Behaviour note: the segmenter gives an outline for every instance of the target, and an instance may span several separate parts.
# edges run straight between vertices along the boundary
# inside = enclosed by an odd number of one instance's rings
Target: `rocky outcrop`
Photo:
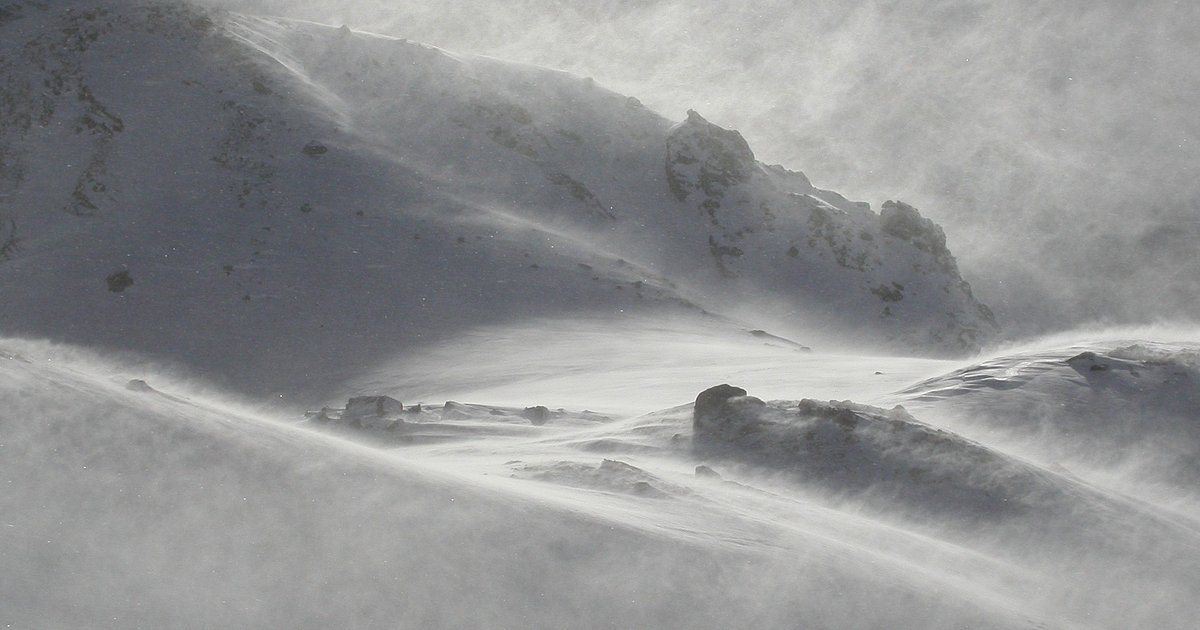
[[[393,430],[401,427],[405,424],[400,415],[405,411],[402,403],[388,396],[380,395],[350,397],[344,409],[323,408],[318,412],[309,414],[310,420],[323,424],[328,423],[350,427],[372,430]]]
[[[815,188],[804,174],[758,163],[745,139],[737,131],[721,128],[689,110],[687,119],[668,130],[665,146],[665,181],[671,197],[703,224],[711,268],[723,280],[762,286],[804,305],[805,311],[821,313],[840,324],[863,329],[884,329],[884,336],[903,346],[919,346],[929,353],[976,351],[999,331],[990,310],[978,302],[961,276],[942,229],[907,203],[887,201],[877,215],[868,204],[849,201],[837,193]]]
[[[813,489],[846,499],[867,500],[875,509],[896,511],[920,519],[952,516],[962,521],[1000,519],[1018,516],[1032,509],[1053,510],[1063,498],[1060,484],[1034,468],[958,436],[920,423],[900,406],[889,410],[845,401],[763,401],[725,383],[708,389],[697,395],[693,416],[693,449],[698,456],[743,464],[771,475],[782,474]]]
[[[539,405],[525,408],[520,415],[530,421],[532,425],[539,426],[546,424],[551,416],[550,410],[546,406]]]
[[[686,121],[672,128],[667,139],[666,177],[672,194],[680,201],[685,201],[695,194],[701,199],[697,202],[702,207],[715,209],[727,190],[731,187],[748,181],[755,166],[754,154],[739,132],[722,128],[709,122],[694,110],[688,110]]]

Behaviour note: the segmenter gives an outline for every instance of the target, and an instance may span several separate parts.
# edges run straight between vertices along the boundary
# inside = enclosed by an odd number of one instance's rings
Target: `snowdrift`
[[[1199,498],[1194,489],[1200,478],[1200,425],[1197,421],[1200,404],[1200,346],[1193,342],[1156,342],[1125,339],[1036,349],[997,356],[910,387],[893,397],[908,407],[937,418],[955,430],[994,443],[1001,443],[1045,465],[1064,467],[1080,475],[1126,490],[1152,490],[1186,500],[1195,509]]]

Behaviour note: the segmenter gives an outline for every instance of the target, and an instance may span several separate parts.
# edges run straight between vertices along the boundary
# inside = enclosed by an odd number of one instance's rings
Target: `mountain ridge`
[[[169,357],[236,384],[258,383],[263,391],[297,390],[410,347],[472,326],[532,315],[660,311],[694,318],[770,302],[786,318],[835,324],[890,348],[936,354],[973,352],[998,333],[989,311],[974,299],[929,221],[908,220],[943,249],[924,251],[910,234],[890,231],[869,207],[812,187],[805,176],[755,162],[748,146],[735,161],[743,177],[719,180],[699,172],[704,199],[682,199],[670,189],[685,174],[669,165],[709,134],[738,135],[690,114],[681,127],[584,77],[484,58],[458,56],[421,44],[311,23],[224,13],[179,3],[79,2],[65,9],[19,2],[4,26],[5,125],[0,133],[0,216],[5,294],[0,323],[12,331]],[[710,159],[726,159],[718,142]],[[106,278],[121,276],[119,292]]]

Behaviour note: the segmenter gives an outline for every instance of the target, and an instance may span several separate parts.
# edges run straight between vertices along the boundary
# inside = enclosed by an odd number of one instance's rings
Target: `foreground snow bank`
[[[824,627],[1020,628],[1028,615],[966,588],[949,595],[929,591],[898,563],[864,548],[781,550],[714,544],[629,526],[595,509],[580,511],[512,489],[506,483],[445,475],[406,452],[397,455],[297,428],[214,397],[179,389],[153,374],[142,374],[144,386],[128,387],[130,367],[6,339],[0,357],[0,576],[0,624],[42,628],[216,627],[233,628],[421,627],[426,628],[691,627],[794,627],[798,620]],[[584,482],[637,476],[615,463]]]

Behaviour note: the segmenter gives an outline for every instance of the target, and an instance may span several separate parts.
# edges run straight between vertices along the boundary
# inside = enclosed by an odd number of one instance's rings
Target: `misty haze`
[[[0,626],[15,628],[1192,628],[1200,614],[1200,177],[1200,8],[1181,2],[756,1],[728,7],[666,0],[407,2],[300,0],[4,0],[0,10]]]

